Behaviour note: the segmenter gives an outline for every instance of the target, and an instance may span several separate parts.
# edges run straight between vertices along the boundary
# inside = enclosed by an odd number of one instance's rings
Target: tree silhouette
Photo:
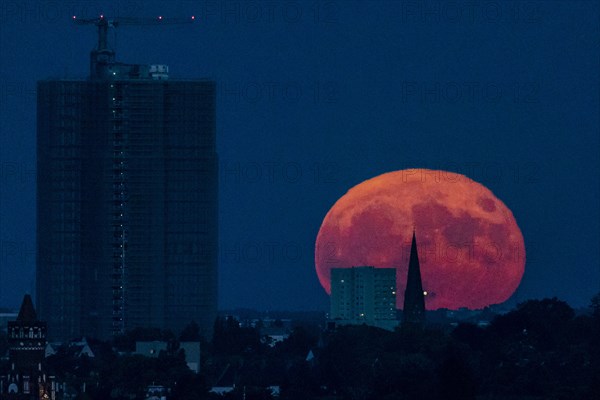
[[[199,325],[194,321],[192,321],[183,329],[179,337],[179,341],[184,342],[188,341],[189,342],[196,342],[201,340],[202,338]]]

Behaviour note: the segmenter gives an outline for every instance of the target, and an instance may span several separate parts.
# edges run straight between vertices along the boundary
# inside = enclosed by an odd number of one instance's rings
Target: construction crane
[[[88,19],[78,18],[75,14],[72,18],[73,22],[78,25],[96,25],[98,32],[98,41],[96,49],[92,50],[90,64],[91,71],[90,78],[95,78],[104,77],[108,66],[116,64],[115,59],[115,51],[110,48],[108,44],[108,32],[109,28],[117,28],[121,26],[154,26],[184,24],[190,24],[195,22],[197,17],[193,16],[186,18],[167,18],[162,16],[158,16],[153,18],[133,17],[120,17],[108,18],[102,15],[96,18]]]

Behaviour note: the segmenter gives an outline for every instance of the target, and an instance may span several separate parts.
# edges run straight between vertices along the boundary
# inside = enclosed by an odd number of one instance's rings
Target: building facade
[[[380,327],[386,329],[393,329],[397,325],[396,310],[396,268],[375,268],[371,266],[362,267],[342,268],[335,268],[331,270],[331,305],[330,320],[340,324],[365,324]]]
[[[7,336],[9,348],[9,359],[10,369],[6,375],[0,376],[0,400],[29,400],[56,399],[61,397],[61,386],[56,382],[55,377],[47,374],[44,364],[47,328],[46,323],[38,320],[30,295],[25,295],[18,315],[16,320],[8,322]]]
[[[91,76],[86,80],[48,80],[38,82],[37,150],[37,308],[42,318],[46,320],[53,340],[65,340],[80,336],[106,338],[136,327],[153,327],[179,331],[191,321],[197,322],[205,334],[210,334],[217,313],[218,161],[216,150],[215,114],[216,84],[209,80],[171,80],[165,65],[134,65],[115,62],[113,52],[97,48],[92,54]]]

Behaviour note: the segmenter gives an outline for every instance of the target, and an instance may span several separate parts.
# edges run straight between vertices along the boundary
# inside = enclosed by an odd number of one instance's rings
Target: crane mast
[[[74,23],[78,25],[95,25],[97,28],[98,39],[96,48],[91,51],[90,58],[90,79],[121,79],[124,73],[130,78],[139,78],[144,76],[144,66],[119,63],[115,61],[115,51],[111,49],[108,43],[108,32],[109,28],[117,28],[121,26],[155,26],[181,24],[189,24],[195,22],[195,15],[188,18],[164,18],[160,16],[153,18],[120,17],[108,18],[101,14],[98,18],[84,19],[73,16]]]

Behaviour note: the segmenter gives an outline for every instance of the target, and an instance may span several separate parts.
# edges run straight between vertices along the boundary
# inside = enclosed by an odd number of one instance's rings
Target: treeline
[[[276,398],[271,387],[278,386],[282,400],[396,400],[405,399],[444,400],[449,399],[472,400],[556,400],[600,398],[600,294],[593,299],[590,314],[577,316],[568,304],[557,299],[531,300],[521,304],[513,311],[496,317],[486,328],[464,322],[449,331],[430,327],[401,327],[393,332],[366,326],[347,326],[321,332],[313,326],[294,326],[288,339],[274,345],[261,332],[260,327],[243,326],[233,318],[220,318],[216,321],[212,341],[202,341],[202,365],[200,375],[187,370],[182,350],[178,350],[177,341],[200,339],[197,326],[192,324],[178,336],[159,330],[135,330],[109,344],[88,339],[96,357],[77,356],[66,347],[47,359],[48,367],[78,393],[77,398],[104,399],[143,399],[146,386],[154,384],[170,388],[169,399],[229,399],[264,400]],[[154,359],[130,354],[136,340],[162,340],[169,343],[168,349]],[[222,395],[208,393],[213,386],[236,386],[232,392]],[[81,390],[85,382],[86,393]]]
[[[366,327],[347,327],[334,333],[320,355],[316,368],[307,370],[308,377],[314,377],[311,394],[313,399],[325,394],[334,394],[341,399],[541,399],[600,399],[600,309],[596,299],[595,314],[576,317],[574,311],[565,303],[556,299],[534,300],[523,303],[510,313],[496,317],[488,327],[483,328],[470,324],[461,324],[448,334],[441,331],[425,328],[401,328],[395,332],[386,332]],[[291,381],[287,392],[300,399],[299,389]]]

